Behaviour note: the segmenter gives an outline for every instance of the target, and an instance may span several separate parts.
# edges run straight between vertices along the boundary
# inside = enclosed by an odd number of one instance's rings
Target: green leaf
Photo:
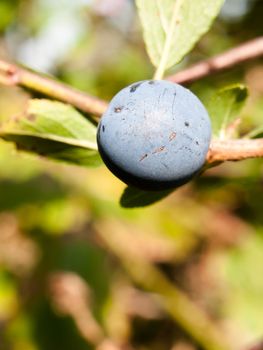
[[[158,67],[155,79],[161,79],[164,71],[180,61],[192,48],[203,34],[207,32],[212,22],[219,12],[225,0],[136,0],[143,29],[144,34],[144,38],[149,56],[154,66]]]
[[[170,190],[160,191],[144,191],[131,186],[127,186],[129,187],[126,187],[120,199],[120,203],[122,207],[127,208],[143,207],[146,206],[150,205],[162,199],[170,194],[174,189]]]
[[[0,137],[8,141],[14,142],[18,149],[33,152],[46,157],[53,159],[85,166],[94,166],[101,162],[97,149],[96,138],[96,127],[72,107],[63,103],[42,99],[43,100],[34,99],[29,101],[28,107],[22,115],[4,123],[0,129]]]
[[[240,84],[236,84],[224,88],[219,90],[211,97],[206,106],[209,114],[212,120],[213,133],[215,137],[222,139],[228,138],[227,132],[227,128],[234,120],[238,118],[240,112],[246,100],[248,93],[246,86]]]

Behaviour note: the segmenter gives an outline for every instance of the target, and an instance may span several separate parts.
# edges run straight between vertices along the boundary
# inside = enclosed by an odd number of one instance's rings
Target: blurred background
[[[232,349],[248,349],[263,338],[263,166],[262,159],[223,164],[206,172],[202,177],[179,189],[157,204],[142,209],[125,209],[120,207],[119,198],[125,186],[104,167],[89,169],[48,161],[37,156],[17,152],[12,144],[0,140],[0,350],[81,350],[88,349],[109,350],[128,349],[175,350],[216,349],[210,342],[210,331],[205,328],[203,345],[198,342],[193,330],[199,328],[199,314],[205,313],[221,338],[227,341]],[[108,100],[119,90],[132,82],[153,77],[153,69],[146,55],[134,2],[127,0],[0,0],[0,57],[17,62],[44,73],[50,74],[75,87]],[[172,72],[233,47],[245,41],[263,34],[263,0],[226,0],[220,15],[209,33],[205,35],[192,52]],[[200,95],[231,82],[243,82],[249,87],[249,99],[242,113],[244,131],[262,122],[263,111],[263,59],[258,59],[194,84],[190,87]],[[0,86],[0,121],[21,113],[30,96],[25,90]],[[181,315],[171,314],[164,296],[165,290],[158,292],[151,282],[158,270],[157,282],[163,278],[185,301],[185,307],[174,297],[173,308],[189,313],[193,304],[198,312],[191,315],[193,327],[184,327]]]

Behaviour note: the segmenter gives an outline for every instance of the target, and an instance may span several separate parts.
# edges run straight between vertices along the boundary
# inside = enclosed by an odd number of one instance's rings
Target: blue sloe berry
[[[115,95],[111,101],[107,110],[102,117],[98,128],[97,139],[99,151],[107,167],[118,177],[127,184],[146,190],[162,190],[180,186],[190,180],[202,167],[205,161],[211,138],[211,126],[209,117],[206,110],[198,98],[189,90],[177,84],[161,80],[148,80],[135,83],[123,89]]]

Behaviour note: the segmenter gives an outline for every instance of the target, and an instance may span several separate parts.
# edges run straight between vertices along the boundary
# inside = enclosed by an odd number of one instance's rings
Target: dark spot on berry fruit
[[[115,107],[114,109],[115,113],[120,113],[122,111],[123,107]]]
[[[132,92],[132,93],[136,91],[137,89],[141,84],[141,82],[136,84],[135,84],[130,87],[130,92]]]
[[[147,157],[148,157],[148,154],[144,154],[140,159],[140,163],[142,161]]]

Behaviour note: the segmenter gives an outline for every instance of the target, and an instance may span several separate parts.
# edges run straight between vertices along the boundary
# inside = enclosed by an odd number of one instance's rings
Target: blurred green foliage
[[[125,186],[104,168],[90,169],[56,163],[25,153],[17,152],[11,144],[0,141],[0,349],[7,350],[110,349],[110,341],[127,349],[179,350],[199,348],[188,333],[163,310],[156,295],[141,289],[123,266],[123,262],[103,238],[105,233],[120,252],[136,261],[142,260],[159,268],[168,279],[191,299],[215,321],[220,333],[237,349],[246,347],[262,338],[262,294],[263,240],[262,159],[223,164],[206,172],[202,177],[174,192],[163,201],[148,208],[130,210],[119,207],[118,200]],[[152,77],[153,69],[146,56],[137,19],[132,1],[66,1],[24,0],[10,1],[0,0],[0,55],[55,75],[67,83],[95,95],[109,99],[121,88],[134,81]],[[180,64],[180,68],[233,46],[245,40],[262,34],[263,1],[246,1],[248,5],[243,12],[238,12],[245,1],[228,0],[223,13],[190,55]],[[202,97],[208,92],[230,83],[243,83],[249,86],[249,99],[242,113],[241,133],[245,134],[262,123],[263,87],[263,71],[262,58],[202,80],[191,87]],[[0,120],[18,115],[25,107],[30,94],[22,90],[0,86]],[[99,348],[100,337],[107,339]]]

